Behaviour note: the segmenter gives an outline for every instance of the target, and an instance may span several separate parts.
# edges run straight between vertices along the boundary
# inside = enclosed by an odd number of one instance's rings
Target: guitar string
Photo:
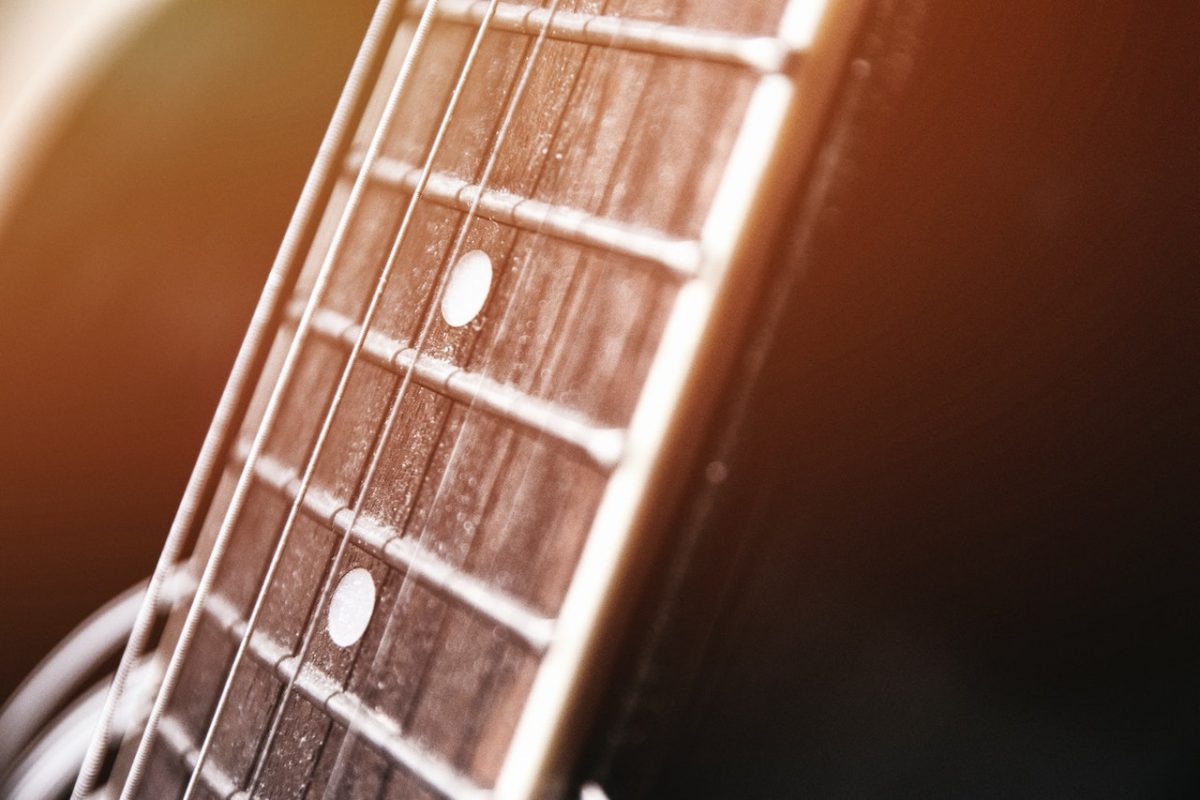
[[[368,673],[367,683],[371,682],[370,676],[376,674],[379,666],[387,660],[389,645],[409,592],[417,583],[404,573],[391,605],[391,609]],[[505,311],[500,314],[500,326],[492,340],[488,354],[484,357],[482,371],[486,374],[509,323],[513,322],[512,315],[518,299],[523,295],[523,288],[531,270],[527,269],[519,271],[516,284],[509,292]],[[431,502],[429,514],[438,506],[450,479],[449,470],[456,461],[466,436],[465,432],[480,413],[473,399],[468,405],[451,453]],[[346,767],[353,743],[350,737],[344,737],[338,748],[331,774],[326,783],[325,797],[330,797],[331,792],[336,793],[344,776],[340,774]],[[567,94],[567,98],[546,150],[551,150],[569,110],[570,99],[574,96],[582,69],[582,58],[581,69],[576,71]],[[510,263],[521,235],[519,230],[511,240],[502,263]],[[532,185],[534,192],[541,183],[541,179],[549,163],[548,159],[543,161],[537,172]],[[511,452],[512,440],[511,436],[498,456],[498,461],[507,461]],[[501,486],[501,482],[497,480],[487,494],[489,499],[485,499],[483,508],[487,509],[490,499]],[[430,525],[427,517],[421,533],[416,538],[423,541]],[[568,282],[567,295],[579,272],[576,268]],[[429,657],[421,669],[423,679],[429,668]],[[565,308],[565,304],[560,304],[556,311],[557,320]],[[421,692],[419,687],[413,692],[412,703],[416,701]],[[332,731],[332,726],[321,747],[327,747]],[[531,372],[536,373],[540,359],[531,366]],[[407,519],[398,530],[402,531],[408,527]],[[436,451],[436,445],[429,455],[431,461]],[[427,655],[431,657],[436,643]],[[411,517],[412,508],[407,516]]]
[[[383,429],[379,435],[348,523],[306,626],[296,665],[272,716],[272,721],[255,770],[248,785],[255,787],[267,759],[288,700],[294,691],[294,685],[307,653],[349,545],[354,527],[361,513],[393,428],[399,416],[399,409],[411,383],[412,372],[408,371],[392,400]],[[447,268],[433,291],[415,349],[419,359],[434,328],[437,304],[445,290],[450,270],[456,262],[476,216],[483,193],[489,183],[503,145],[536,64],[547,35],[549,22],[553,17],[560,0],[551,0],[547,22],[527,52],[520,77],[507,98],[505,115],[496,132],[478,183],[480,187],[459,226],[455,240],[445,261]]]
[[[304,311],[269,399],[242,472],[205,565],[188,612],[159,685],[153,705],[145,723],[121,793],[122,800],[126,800],[136,793],[161,720],[193,640],[212,584],[253,479],[253,472],[299,360],[299,355],[311,326],[311,317],[329,282],[332,266],[340,252],[351,219],[365,190],[369,170],[375,161],[398,104],[401,93],[406,86],[416,54],[420,52],[429,24],[423,17],[415,32],[411,45],[369,144],[362,168],[357,176],[333,235],[313,288],[310,300]]]
[[[310,485],[334,419],[344,397],[351,373],[357,362],[372,322],[411,225],[413,216],[433,169],[433,165],[456,109],[466,81],[471,72],[499,0],[491,0],[484,14],[434,137],[420,177],[414,189],[391,249],[376,283],[358,335],[349,355],[319,432],[308,458],[304,473],[265,575],[211,720],[185,792],[185,800],[193,795],[198,785],[199,775],[211,749],[217,727],[229,697],[233,682],[260,617],[267,591],[276,573],[302,503]],[[433,18],[438,0],[430,0],[421,19],[423,27]],[[290,677],[285,697],[290,693],[303,662],[302,658],[296,660],[296,670]],[[431,326],[427,322],[415,349],[420,353]],[[440,278],[435,294],[441,296],[447,276]],[[411,380],[411,370],[405,377],[400,394]],[[278,713],[273,720],[273,729],[277,727],[279,719]]]
[[[393,603],[389,618],[380,644],[376,649],[376,654],[364,683],[369,685],[373,682],[371,676],[378,674],[379,669],[387,664],[390,652],[391,641],[397,634],[397,629],[401,621],[402,613],[406,607],[403,596],[399,596]],[[581,257],[573,271],[564,296],[571,297],[573,293],[579,291],[575,287],[581,273],[586,272],[588,268]],[[565,336],[552,337],[558,344],[553,353],[542,354],[556,362],[565,350]],[[567,106],[574,99],[579,79],[586,66],[582,60],[567,96]],[[451,479],[450,472],[457,459],[452,455],[443,474],[438,491],[438,496],[442,495],[442,490]],[[344,764],[348,757],[351,744],[347,736],[341,744],[335,764]],[[643,80],[635,105],[640,108],[645,101],[648,93],[649,78]],[[561,303],[553,327],[557,330],[565,321],[564,315],[571,303]],[[610,181],[600,201],[602,208],[610,202],[617,183]],[[435,642],[423,662],[422,681],[431,667],[431,659],[438,647]],[[331,798],[331,792],[336,792],[339,778],[336,774],[328,781],[325,796]],[[521,477],[517,482],[518,492],[533,465],[527,462]],[[420,691],[419,687],[412,694],[410,701],[410,714],[416,711],[411,705],[419,701]],[[484,678],[484,682],[494,680],[493,673],[502,666],[496,663]],[[509,297],[510,308],[516,303],[521,294],[518,288]],[[446,623],[443,610],[438,634],[439,640]],[[551,142],[556,141],[562,122],[561,118],[551,138]],[[463,435],[461,431],[455,445],[455,455],[462,441]],[[625,142],[632,135],[633,129],[631,125],[626,131]],[[470,421],[469,415],[463,424],[462,430],[466,430]],[[498,333],[492,347],[493,354],[500,337]],[[408,588],[413,584],[406,577],[403,588]],[[481,514],[486,514],[489,503],[485,502]],[[426,535],[429,523],[426,519],[426,530],[422,530],[421,537]],[[506,311],[502,318],[506,323],[510,312]],[[628,152],[624,146],[619,149],[623,156]],[[469,413],[479,414],[472,405]],[[484,363],[490,363],[492,353],[489,354]],[[478,536],[472,542],[471,547],[478,543]],[[594,50],[593,46],[587,45],[587,52]],[[495,489],[501,484],[498,480]],[[470,558],[471,549],[466,556]],[[568,108],[564,107],[564,115]],[[524,272],[520,278],[526,277]],[[435,498],[434,505],[438,502]]]

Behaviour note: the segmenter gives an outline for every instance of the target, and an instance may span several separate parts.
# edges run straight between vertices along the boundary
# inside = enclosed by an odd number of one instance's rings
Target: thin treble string
[[[358,360],[368,332],[397,261],[401,245],[406,239],[416,209],[432,172],[434,162],[454,114],[464,86],[480,50],[482,42],[499,0],[491,0],[479,27],[432,143],[423,170],[411,197],[388,257],[377,281],[357,337],[351,350],[308,460],[298,489],[250,615],[192,773],[184,798],[191,797],[197,786],[202,767],[211,749],[217,724],[230,696],[233,680],[244,657],[265,603],[265,597],[277,571],[301,505],[310,485],[334,419],[344,397],[351,373]],[[419,31],[426,30],[434,15],[438,0],[431,0],[426,6]],[[290,676],[288,687],[290,692],[303,660],[296,659],[296,671]],[[305,314],[309,319],[315,305],[311,300]],[[279,714],[273,720],[273,729],[278,727]],[[410,51],[405,67],[412,64]],[[368,170],[365,166],[361,178]]]
[[[549,28],[561,0],[551,0],[545,24],[539,32],[525,59],[521,75],[506,104],[505,115],[496,133],[476,190],[445,262],[451,269],[456,262],[499,158],[500,153],[547,36]],[[355,526],[362,511],[370,488],[397,419],[402,398],[411,382],[412,370],[408,370],[389,410],[384,428],[377,440],[361,489],[335,558],[334,568],[330,571],[306,630],[305,649],[311,640]],[[414,361],[420,358],[436,317],[438,301],[444,292],[450,270],[446,270],[433,296],[415,350]],[[340,748],[334,767],[335,772],[326,789],[326,796],[336,785],[349,741],[348,736]],[[292,675],[280,707],[292,690],[298,668]],[[501,327],[505,325],[512,303],[511,299],[501,320]],[[400,588],[401,593],[412,577],[406,573]],[[455,442],[455,451],[461,441],[461,435]],[[524,277],[524,272],[518,280],[518,286]]]
[[[122,800],[129,800],[136,792],[168,701],[173,692],[220,564],[253,479],[255,466],[281,407],[282,399],[290,384],[311,326],[311,317],[328,286],[333,265],[340,253],[350,221],[361,200],[371,168],[377,157],[398,105],[399,99],[408,82],[416,56],[420,51],[428,29],[427,21],[423,17],[414,34],[414,38],[370,142],[363,162],[331,240],[304,311],[259,425],[244,467],[217,535],[156,696],[154,704],[145,724],[121,794]]]

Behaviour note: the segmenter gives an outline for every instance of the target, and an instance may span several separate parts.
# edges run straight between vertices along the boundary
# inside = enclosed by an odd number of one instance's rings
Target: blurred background
[[[375,3],[359,0],[0,0],[0,642],[0,699],[69,630],[105,600],[150,574],[246,325]]]

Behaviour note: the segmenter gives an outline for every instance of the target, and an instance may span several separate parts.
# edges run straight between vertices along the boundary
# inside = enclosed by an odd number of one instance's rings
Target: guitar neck
[[[362,64],[378,63],[361,111],[335,121],[335,167],[318,171],[294,229],[313,231],[302,249],[290,237],[259,316],[265,359],[233,384],[155,580],[192,586],[156,638],[137,635],[123,665],[151,665],[162,677],[143,724],[123,743],[106,785],[123,796],[535,797],[561,792],[610,653],[684,470],[735,351],[728,344],[746,322],[783,204],[804,174],[857,14],[857,3],[763,2],[551,2],[544,6],[445,0],[393,17],[382,8]]]

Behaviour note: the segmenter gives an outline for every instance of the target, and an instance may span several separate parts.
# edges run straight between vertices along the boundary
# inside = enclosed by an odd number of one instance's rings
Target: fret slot
[[[362,700],[355,694],[341,688],[333,679],[311,664],[297,665],[297,658],[273,638],[261,631],[254,631],[248,642],[247,652],[261,664],[274,670],[282,682],[294,681],[294,689],[316,707],[323,709],[336,721],[444,797],[456,800],[482,800],[488,793],[454,768],[403,735],[397,723]],[[216,622],[232,637],[241,638],[245,636],[246,624],[234,607],[219,594],[212,594],[204,607]]]
[[[443,172],[434,172],[429,175],[422,197],[449,208],[466,211],[478,200],[477,212],[484,218],[515,227],[552,236],[570,242],[632,257],[661,267],[675,279],[686,280],[698,274],[704,256],[698,241],[672,237],[663,233],[601,217],[575,208],[556,205],[495,189],[484,188]],[[411,193],[419,183],[422,169],[392,158],[380,155],[372,164],[371,179]],[[348,158],[347,168],[355,174],[364,167],[364,155],[357,153]]]
[[[536,35],[544,29],[551,39],[639,52],[732,64],[765,73],[786,72],[794,69],[804,51],[777,37],[737,35],[721,31],[679,26],[647,20],[557,10],[551,19],[548,9],[517,3],[500,2],[490,24],[497,30]],[[489,4],[483,0],[441,0],[436,7],[437,18],[476,26],[482,22]],[[416,2],[417,10],[423,10],[425,3]]]
[[[414,540],[401,537],[396,529],[361,513],[349,534],[354,541],[382,559],[391,567],[406,572],[436,592],[503,627],[538,654],[546,651],[552,637],[554,621],[538,613],[516,598],[443,561]],[[320,488],[310,486],[301,505],[302,512],[341,535],[345,535],[354,511]],[[267,455],[261,455],[255,464],[255,477],[262,483],[281,494],[290,501],[294,501],[300,485],[299,474]],[[242,446],[234,457],[238,464],[244,463],[246,448]]]
[[[512,387],[425,355],[418,355],[416,350],[375,331],[369,331],[359,355],[370,363],[399,374],[411,373],[414,382],[430,390],[483,411],[536,435],[549,435],[576,450],[606,473],[612,471],[620,460],[625,442],[624,430],[604,427],[563,406],[526,394]],[[359,334],[360,326],[335,310],[323,309],[313,313],[309,328],[321,338],[347,348],[352,347]],[[290,311],[293,322],[299,318],[299,307],[294,303]]]

